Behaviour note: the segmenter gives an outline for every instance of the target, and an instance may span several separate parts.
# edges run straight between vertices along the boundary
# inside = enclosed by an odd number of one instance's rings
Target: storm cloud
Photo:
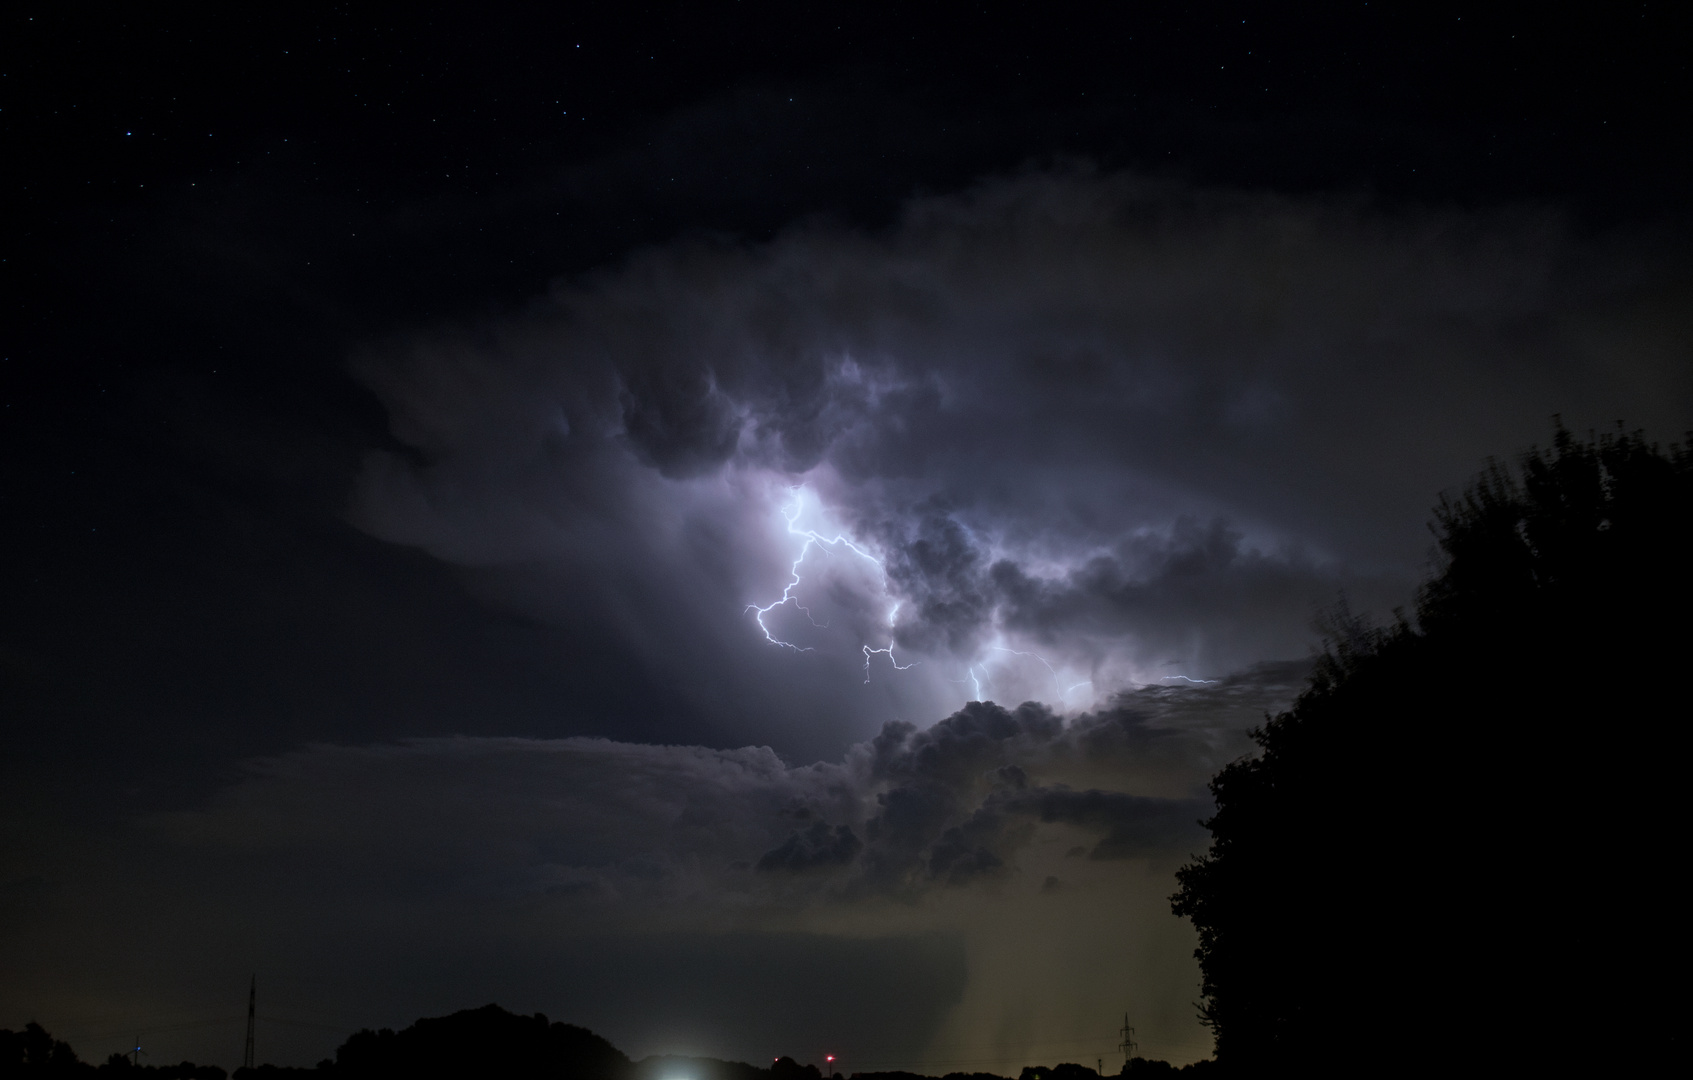
[[[804,223],[761,245],[697,236],[641,251],[501,319],[420,329],[365,349],[354,367],[387,407],[394,443],[364,458],[348,514],[370,537],[423,549],[488,604],[555,628],[559,722],[615,738],[467,737],[314,744],[256,758],[212,796],[28,860],[5,892],[17,989],[48,1016],[122,1017],[152,955],[208,985],[241,985],[253,968],[293,972],[273,993],[307,1029],[280,1037],[290,1060],[315,1061],[335,1033],[489,999],[586,1023],[634,1053],[670,1051],[759,1058],[776,1038],[839,1039],[820,1016],[893,1062],[1040,1059],[1035,1033],[1070,1032],[1105,1001],[1134,1009],[1144,1047],[1181,1061],[1207,1052],[1193,1017],[1192,931],[1168,913],[1173,869],[1204,846],[1207,779],[1251,748],[1244,733],[1298,693],[1314,647],[1313,616],[1341,598],[1377,615],[1408,600],[1424,569],[1427,506],[1485,458],[1543,437],[1554,410],[1573,428],[1619,417],[1668,428],[1689,394],[1680,264],[1635,237],[1578,235],[1547,212],[1382,211],[1367,202],[1210,190],[1075,169],[1002,177],[956,195],[918,200],[884,232]],[[53,997],[81,971],[109,980],[80,1000]],[[66,1023],[61,1034],[95,1045],[112,1032]],[[184,1016],[222,1008],[181,991]],[[176,991],[148,984],[150,1016]]]
[[[1076,13],[680,5],[550,5],[495,19],[479,8],[377,20],[290,4],[275,17],[98,19],[63,5],[22,24],[5,130],[20,139],[3,416],[6,563],[0,665],[0,1028],[39,1022],[94,1062],[144,1043],[144,1061],[240,1062],[248,989],[258,978],[257,1061],[310,1067],[351,1033],[491,1003],[591,1027],[628,1053],[810,1061],[938,1074],[1116,1062],[1125,1013],[1148,1057],[1206,1057],[1194,925],[1171,912],[1176,870],[1206,846],[1207,784],[1304,685],[1327,624],[1346,642],[1349,610],[1385,623],[1426,578],[1430,507],[1496,458],[1621,421],[1665,442],[1693,427],[1693,341],[1679,39],[1654,12],[1259,11],[1241,22],[1165,5],[1091,5]],[[1422,844],[1405,870],[1452,889],[1452,858]],[[1465,736],[1434,719],[1420,746],[1464,756]]]
[[[1065,720],[1044,705],[974,702],[923,730],[897,720],[835,761],[791,766],[765,746],[727,750],[594,739],[455,738],[362,747],[317,746],[250,764],[247,776],[205,808],[155,816],[147,829],[179,845],[311,852],[348,872],[427,877],[439,894],[542,896],[586,910],[604,904],[626,915],[636,906],[731,895],[731,905],[858,902],[874,895],[907,902],[949,879],[963,841],[982,865],[1013,868],[1036,823],[1067,825],[1100,841],[1093,857],[1121,857],[1124,835],[1134,834],[1145,857],[1181,854],[1198,843],[1206,780],[1216,768],[1245,750],[1244,729],[1295,693],[1302,665],[1259,667],[1211,687],[1150,688],[1120,696],[1109,707]]]
[[[1688,393],[1686,309],[1663,302],[1682,265],[1637,237],[1578,235],[1547,210],[1379,209],[1363,199],[1307,198],[1185,186],[1076,167],[989,180],[961,194],[913,200],[898,224],[877,233],[806,223],[762,245],[698,236],[632,254],[620,267],[559,285],[525,313],[475,327],[436,327],[367,351],[357,368],[384,399],[405,452],[377,452],[366,462],[353,515],[368,531],[460,565],[481,594],[622,649],[629,668],[673,688],[718,744],[765,740],[803,755],[833,755],[895,717],[922,724],[976,697],[1044,701],[1062,713],[1102,702],[1117,690],[1308,655],[1313,613],[1343,595],[1378,615],[1407,602],[1426,559],[1425,513],[1435,495],[1486,458],[1543,437],[1556,410],[1571,427],[1631,420],[1670,427]]]
[[[83,842],[49,869],[50,884],[8,898],[15,993],[35,995],[48,1015],[121,1016],[132,984],[190,1014],[209,1007],[189,990],[129,968],[85,1001],[55,1000],[56,973],[106,967],[124,940],[147,944],[122,953],[143,965],[157,953],[212,985],[244,964],[293,973],[266,988],[270,1014],[304,1026],[266,1029],[271,1052],[313,1061],[346,1023],[391,1023],[483,991],[514,1007],[572,1016],[635,1052],[713,1053],[757,1060],[768,1047],[844,1038],[892,1063],[983,1054],[980,1032],[1017,1017],[1062,1017],[1106,998],[1140,1004],[1144,1038],[1179,1056],[1203,1051],[1183,1002],[1194,977],[1189,933],[1164,910],[1172,868],[1202,847],[1205,779],[1248,748],[1243,730],[1296,693],[1304,666],[1263,667],[1213,686],[1141,689],[1065,721],[1045,706],[974,703],[924,729],[897,721],[833,761],[791,765],[764,746],[727,750],[594,739],[450,738],[364,746],[314,746],[248,763],[244,775],[203,806],[148,816],[105,845]],[[1121,963],[1073,965],[1071,929],[1119,924],[1097,948]],[[992,1049],[1010,1061],[1031,1050],[1003,1031]],[[105,1029],[60,1025],[86,1044],[110,1035]],[[771,985],[791,985],[775,1012],[766,1000]],[[102,928],[94,936],[62,933],[79,920]],[[1027,976],[1072,965],[1056,984]],[[763,1018],[749,1027],[726,1019],[749,1009]],[[117,877],[128,883],[121,895],[99,885]],[[1029,923],[1008,940],[1006,917]]]

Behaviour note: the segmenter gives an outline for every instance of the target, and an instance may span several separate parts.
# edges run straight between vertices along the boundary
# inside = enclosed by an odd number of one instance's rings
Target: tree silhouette
[[[67,1043],[57,1040],[37,1023],[29,1022],[22,1031],[0,1030],[0,1078],[17,1077],[71,1077],[93,1069],[80,1061]]]
[[[633,1068],[628,1058],[603,1038],[584,1028],[557,1022],[549,1024],[545,1015],[525,1016],[508,1012],[494,1004],[441,1017],[421,1019],[399,1032],[362,1030],[349,1038],[337,1051],[334,1072],[351,1080],[419,1080],[437,1077],[499,1076],[510,1080],[567,1078],[571,1080],[626,1080]]]
[[[114,1053],[98,1068],[80,1060],[68,1043],[56,1039],[37,1023],[30,1022],[21,1033],[0,1029],[0,1080],[14,1080],[58,1078],[65,1080],[93,1080],[117,1074],[129,1080],[226,1080],[227,1072],[216,1066],[202,1066],[186,1061],[172,1065],[138,1065],[126,1054]]]
[[[1438,569],[1420,592],[1414,618],[1376,629],[1337,609],[1327,629],[1328,651],[1296,705],[1253,733],[1261,752],[1215,776],[1211,851],[1180,871],[1172,908],[1199,930],[1204,1019],[1214,1028],[1218,1063],[1241,1075],[1405,1075],[1459,1059],[1477,1068],[1605,1066],[1663,1059],[1680,1043],[1675,986],[1686,943],[1670,880],[1680,843],[1678,790],[1687,708],[1672,692],[1687,658],[1693,513],[1693,456],[1623,432],[1582,442],[1559,427],[1551,451],[1530,450],[1513,470],[1496,464],[1435,511]]]

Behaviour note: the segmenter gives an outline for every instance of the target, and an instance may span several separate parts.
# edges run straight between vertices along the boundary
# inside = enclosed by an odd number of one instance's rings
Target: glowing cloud
[[[813,626],[826,629],[829,623],[817,621],[810,610],[794,593],[803,583],[802,567],[814,548],[830,555],[843,549],[875,566],[885,589],[888,582],[883,562],[840,530],[831,538],[816,529],[802,527],[800,522],[807,509],[806,487],[799,485],[789,489],[792,497],[781,510],[788,534],[803,539],[800,550],[790,567],[791,577],[779,598],[766,605],[748,605],[746,610],[754,612],[756,620],[767,641],[797,652],[813,651],[812,647],[800,645],[775,636],[764,617],[778,608],[791,605],[806,616]],[[894,656],[892,640],[886,647],[875,648],[862,643],[866,683],[870,682],[870,660],[873,655],[886,654],[896,670],[909,670],[915,663],[901,665]],[[886,622],[891,632],[900,606],[895,600],[886,617]]]

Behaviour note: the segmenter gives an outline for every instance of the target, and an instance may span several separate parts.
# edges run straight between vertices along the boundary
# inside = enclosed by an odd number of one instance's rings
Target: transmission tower
[[[1138,1045],[1134,1038],[1134,1029],[1130,1026],[1127,1015],[1125,1012],[1122,1028],[1120,1032],[1121,1040],[1119,1047],[1125,1058],[1125,1062],[1138,1055]]]
[[[256,975],[254,975],[250,984],[246,1031],[243,1061],[243,1068],[250,1069],[255,1068],[254,1051],[255,1019],[256,1011]]]

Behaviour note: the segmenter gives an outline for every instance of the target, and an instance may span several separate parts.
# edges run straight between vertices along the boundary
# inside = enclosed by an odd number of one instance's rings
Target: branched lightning
[[[870,661],[873,654],[886,654],[889,658],[890,662],[896,670],[907,670],[922,662],[917,660],[905,665],[899,665],[893,653],[893,643],[891,639],[889,646],[882,649],[873,649],[866,645],[862,646],[865,659],[865,684],[870,683]],[[897,600],[889,611],[888,622],[891,637],[896,620],[900,604]]]
[[[1182,675],[1168,675],[1160,678],[1167,680],[1174,679],[1179,679],[1194,684],[1213,684],[1219,680],[1209,680],[1195,679]]]
[[[873,654],[887,654],[895,670],[907,670],[922,662],[917,661],[901,666],[894,657],[892,643],[888,647],[880,649],[873,649],[866,645],[862,646],[865,659],[865,673],[866,677],[864,681],[867,685],[870,681],[870,659]]]
[[[1045,658],[1037,654],[1030,652],[1016,650],[1000,646],[989,646],[990,650],[1005,652],[1020,656],[1032,657],[1042,663],[1047,669],[1054,679],[1055,689],[1059,690],[1059,701],[1063,700],[1064,691],[1057,672]]]
[[[804,539],[799,553],[791,565],[791,579],[778,600],[764,606],[748,605],[746,609],[752,612],[768,642],[800,652],[815,650],[774,637],[764,620],[765,615],[776,608],[790,604],[805,614],[814,627],[827,628],[827,622],[819,623],[808,608],[799,602],[793,591],[802,583],[801,566],[814,545],[827,554],[833,554],[833,549],[843,547],[876,566],[886,582],[886,570],[882,562],[841,533],[829,539],[815,530],[799,528],[802,486],[791,487],[792,499],[781,512],[786,522],[789,534]],[[862,645],[865,662],[865,682],[870,683],[870,660],[873,654],[886,654],[896,670],[906,670],[918,663],[900,665],[893,653],[893,645],[891,641],[888,647],[877,649]],[[887,616],[891,633],[899,607],[897,601]]]
[[[1053,687],[1058,693],[1058,704],[1062,704],[1072,693],[1085,686],[1094,686],[1092,679],[1085,679],[1070,686],[1064,686],[1058,679],[1058,670],[1038,652],[1024,652],[1019,648],[1008,648],[1003,645],[989,645],[990,652],[1008,652],[1015,657],[1032,657],[1040,661],[1053,678]],[[948,679],[948,682],[966,682],[975,688],[975,699],[982,702],[982,678],[987,672],[987,665],[982,665],[982,674],[978,675],[973,664],[964,671],[968,674],[967,679]]]

